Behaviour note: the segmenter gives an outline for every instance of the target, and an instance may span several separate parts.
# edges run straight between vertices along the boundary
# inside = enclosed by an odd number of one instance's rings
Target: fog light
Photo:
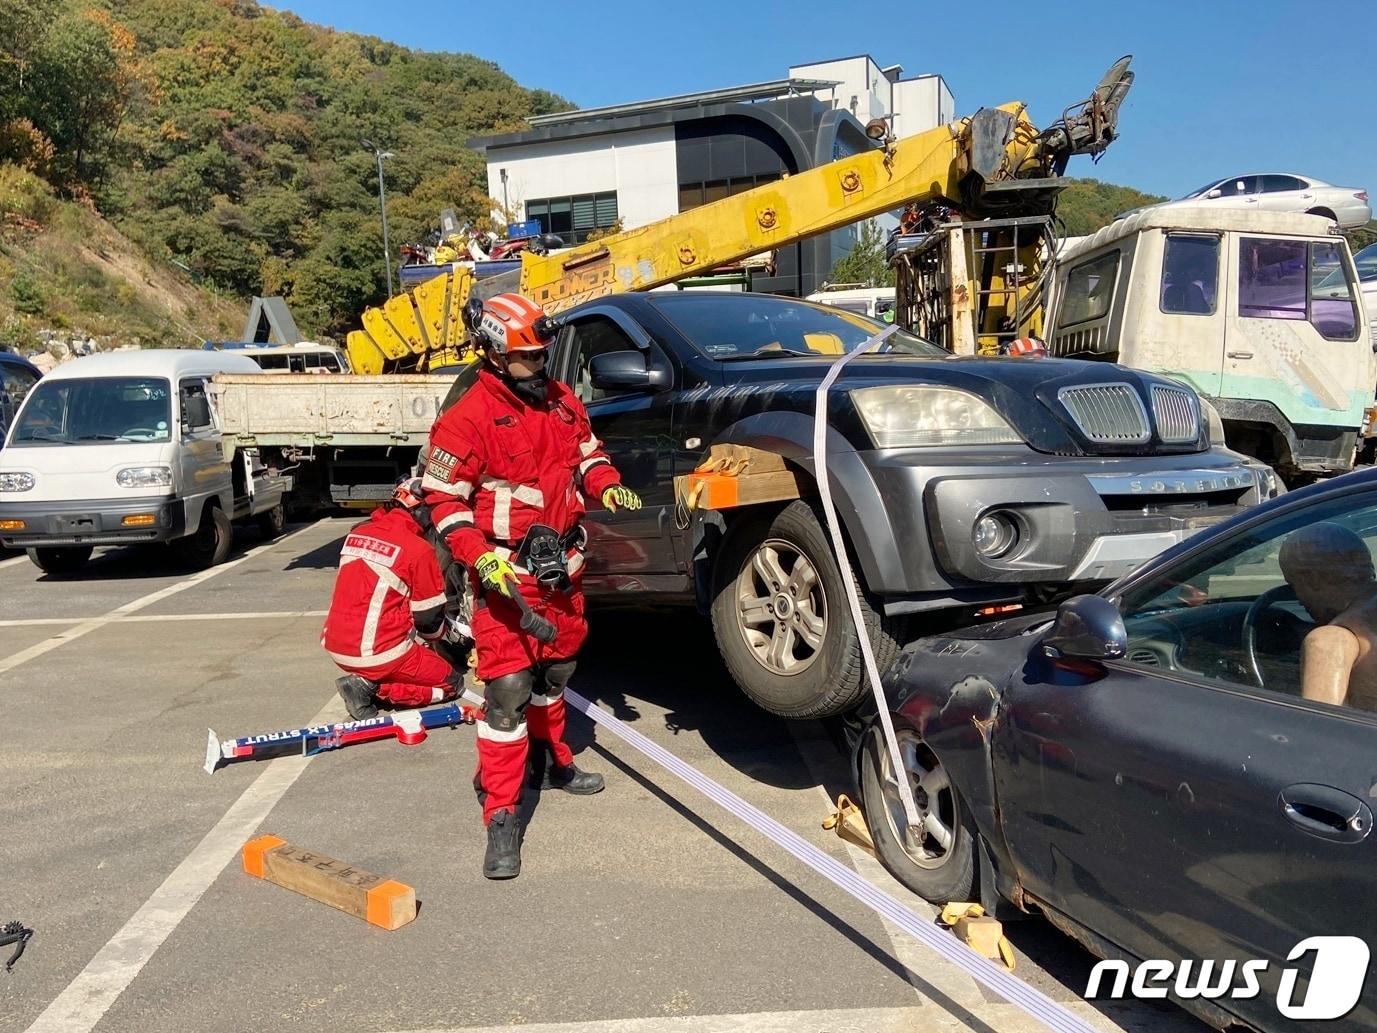
[[[146,514],[134,514],[123,517],[122,522],[123,526],[132,527],[150,526],[157,523],[157,518],[155,514]]]
[[[26,529],[26,521],[17,519],[8,519],[6,520],[0,520],[0,531],[21,531]]]
[[[973,543],[977,552],[982,558],[989,559],[997,558],[1009,552],[1016,543],[1018,538],[1017,526],[1011,516],[997,512],[986,515],[978,520],[973,530]]]

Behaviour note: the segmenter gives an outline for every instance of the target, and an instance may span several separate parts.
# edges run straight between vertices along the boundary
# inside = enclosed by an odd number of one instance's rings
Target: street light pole
[[[502,185],[503,195],[503,219],[510,221],[511,217],[508,201],[507,182],[508,182],[507,169],[501,168],[499,172]]]
[[[379,149],[370,141],[365,139],[360,141],[366,149],[373,151],[377,164],[381,216],[384,251],[384,259],[387,288],[387,297],[392,297],[391,259],[385,201],[385,191],[383,167],[383,160],[394,156],[393,152]]]

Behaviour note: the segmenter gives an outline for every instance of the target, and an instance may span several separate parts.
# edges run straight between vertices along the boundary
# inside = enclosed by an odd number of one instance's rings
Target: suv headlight
[[[1197,396],[1207,429],[1209,444],[1213,447],[1226,447],[1225,431],[1221,418],[1216,408],[1204,397]]]
[[[10,472],[8,473],[0,473],[0,492],[23,492],[31,490],[35,487],[36,481],[32,474],[20,472]]]
[[[997,412],[981,399],[963,390],[922,386],[896,385],[851,390],[851,396],[877,448],[926,447],[960,445],[1018,443],[1023,440]]]
[[[130,467],[119,471],[116,478],[117,482],[121,487],[134,488],[168,486],[172,485],[172,475],[170,467],[164,466]]]

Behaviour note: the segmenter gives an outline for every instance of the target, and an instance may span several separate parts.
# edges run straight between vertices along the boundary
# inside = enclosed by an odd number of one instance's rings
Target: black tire
[[[27,556],[34,565],[47,574],[60,575],[73,573],[82,568],[89,560],[93,551],[92,547],[76,546],[72,547],[50,547],[26,549]]]
[[[867,730],[861,757],[861,782],[862,806],[879,861],[900,883],[933,904],[977,900],[976,829],[968,807],[953,784],[936,793],[936,816],[952,836],[950,846],[945,848],[931,839],[907,846],[900,840],[900,829],[907,827],[895,784],[884,790],[885,774],[891,767],[880,726],[876,722]],[[896,726],[905,765],[941,765],[913,729]],[[926,794],[914,791],[921,810],[925,816],[932,802]],[[934,854],[919,860],[920,854]]]
[[[206,569],[223,563],[228,556],[232,545],[232,527],[228,516],[215,504],[207,502],[203,508],[200,526],[195,533],[177,543],[177,553],[182,562],[193,569]]]
[[[795,500],[772,516],[747,517],[729,531],[717,561],[711,615],[716,641],[726,667],[742,691],[763,710],[786,718],[815,718],[836,715],[853,707],[868,691],[860,648],[841,575],[818,513],[808,501]],[[881,672],[899,652],[904,620],[885,617],[862,591],[861,612]],[[813,576],[800,576],[807,584],[795,590],[801,559]],[[782,584],[766,581],[766,567],[785,576]],[[744,605],[749,598],[766,604],[764,608]],[[761,592],[774,594],[767,603]]]
[[[285,505],[280,501],[275,507],[256,516],[255,521],[263,540],[274,540],[282,534],[286,523]]]

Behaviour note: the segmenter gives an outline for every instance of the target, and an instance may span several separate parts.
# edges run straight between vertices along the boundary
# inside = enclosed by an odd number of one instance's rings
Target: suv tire
[[[743,692],[765,711],[786,718],[817,718],[839,714],[853,707],[868,691],[862,658],[841,575],[816,508],[805,500],[795,500],[776,513],[747,516],[730,529],[717,561],[711,615],[716,642],[727,669]],[[899,652],[905,620],[885,616],[862,589],[861,610],[878,666],[882,672]]]

